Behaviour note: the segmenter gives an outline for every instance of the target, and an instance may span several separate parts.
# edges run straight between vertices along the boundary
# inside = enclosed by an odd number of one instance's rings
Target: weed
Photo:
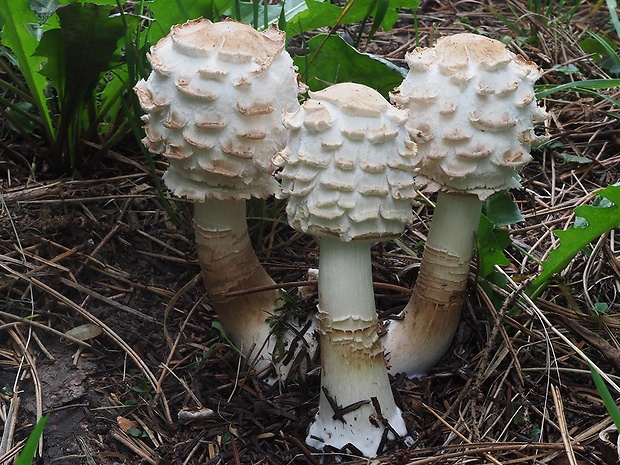
[[[566,230],[555,233],[560,240],[560,245],[550,253],[548,257],[542,264],[542,271],[530,284],[527,288],[528,295],[532,298],[539,296],[553,278],[553,276],[563,271],[578,253],[594,240],[614,228],[620,227],[620,185],[614,185],[598,191],[598,196],[592,205],[583,205],[575,208],[575,215],[579,221],[576,220],[574,225]]]
[[[28,465],[32,464],[39,442],[46,424],[49,418],[49,414],[42,416],[28,438],[22,450],[15,463],[15,465]]]

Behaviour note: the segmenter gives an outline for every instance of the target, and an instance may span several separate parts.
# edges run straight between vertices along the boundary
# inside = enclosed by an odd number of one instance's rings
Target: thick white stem
[[[319,306],[319,325],[321,340],[321,391],[318,414],[310,427],[307,443],[314,448],[322,449],[327,445],[340,449],[352,444],[364,455],[369,457],[376,456],[386,428],[397,435],[405,436],[407,432],[400,409],[396,406],[390,385],[382,348],[377,336],[377,317],[374,300],[369,242],[359,241],[344,243],[337,239],[324,237],[320,241]]]
[[[410,300],[404,310],[404,319],[400,321],[393,321],[389,324],[388,333],[383,339],[391,374],[404,372],[410,376],[423,375],[438,362],[448,349],[458,326],[466,288],[473,248],[474,238],[479,222],[482,203],[477,196],[439,192],[436,205],[423,255],[420,271]]]
[[[246,212],[246,201],[228,201],[208,200],[201,203],[195,203],[194,214],[194,225],[198,255],[204,283],[214,310],[233,341],[257,368],[261,369],[273,361],[276,347],[276,337],[272,335],[272,328],[267,320],[283,304],[276,289],[229,297],[227,293],[273,285],[274,282],[261,265],[254,251],[247,231]],[[286,377],[289,367],[277,362],[276,366],[280,380]],[[287,333],[282,340],[284,345],[290,344],[295,336]]]
[[[246,204],[246,200],[205,200],[207,201],[194,203],[194,224],[204,230],[214,232],[218,231],[233,234],[240,236],[247,235]]]

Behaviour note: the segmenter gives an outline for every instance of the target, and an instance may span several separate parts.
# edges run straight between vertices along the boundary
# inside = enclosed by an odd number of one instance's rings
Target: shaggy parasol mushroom
[[[319,238],[319,306],[318,313],[321,349],[321,391],[318,414],[310,427],[307,444],[322,450],[325,446],[356,449],[366,456],[376,456],[385,434],[404,436],[406,428],[391,391],[383,351],[377,335],[377,317],[373,292],[370,248],[372,241],[380,241],[400,235],[411,215],[411,199],[416,195],[411,161],[415,154],[415,145],[409,140],[404,125],[408,112],[394,108],[376,91],[358,84],[342,83],[318,92],[310,92],[310,97],[297,112],[285,114],[285,126],[291,130],[288,143],[274,162],[281,168],[282,195],[288,198],[287,214],[290,226]]]
[[[260,34],[248,25],[228,20],[216,24],[203,18],[172,27],[171,33],[152,47],[149,58],[153,71],[147,80],[140,81],[135,88],[145,115],[145,144],[150,151],[164,156],[170,162],[162,180],[174,194],[194,201],[194,226],[199,259],[205,285],[214,309],[234,342],[247,355],[257,356],[261,367],[270,360],[276,343],[266,319],[282,305],[277,289],[228,298],[227,293],[275,284],[256,257],[248,235],[246,219],[246,200],[251,197],[265,198],[275,193],[279,186],[273,175],[272,157],[285,145],[288,132],[281,124],[282,113],[298,109],[298,77],[291,58],[284,49],[285,34],[273,26]]]
[[[425,374],[447,351],[459,322],[472,255],[475,231],[478,227],[483,200],[495,192],[519,186],[516,175],[521,168],[530,161],[530,146],[537,138],[533,130],[534,123],[545,120],[545,112],[536,104],[533,84],[542,74],[536,65],[509,51],[501,42],[474,34],[464,33],[439,39],[434,47],[415,50],[406,56],[411,71],[400,87],[391,96],[396,105],[409,110],[408,131],[419,147],[415,162],[418,169],[417,181],[428,192],[439,192],[418,277],[410,300],[404,311],[404,320],[390,322],[384,342],[391,373],[404,372],[411,376]]]

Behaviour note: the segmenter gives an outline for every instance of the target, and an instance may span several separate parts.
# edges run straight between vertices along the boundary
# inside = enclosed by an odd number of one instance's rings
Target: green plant
[[[532,43],[536,42],[539,31],[543,28],[549,28],[553,25],[560,25],[567,24],[580,7],[581,1],[572,2],[545,0],[528,0],[526,6],[519,2],[515,5],[516,2],[507,2],[507,6],[510,10],[513,17],[509,17],[497,9],[490,7],[491,13],[507,27],[512,32],[513,37],[505,37],[508,41],[514,39],[519,42]]]
[[[532,298],[537,297],[548,285],[552,280],[554,276],[564,270],[576,255],[594,240],[614,228],[620,227],[620,185],[611,185],[597,192],[598,196],[591,205],[582,205],[574,209],[576,219],[574,225],[563,231],[555,231],[556,236],[560,239],[560,245],[550,253],[548,257],[542,264],[542,271],[529,285],[526,290],[527,294]]]
[[[518,208],[507,191],[501,191],[490,197],[485,201],[476,234],[476,245],[479,277],[495,281],[496,275],[495,266],[506,266],[510,263],[503,251],[512,243],[508,232],[502,228],[525,221]]]
[[[49,413],[40,418],[27,440],[14,465],[28,465],[32,464],[34,456],[38,447],[39,442],[46,424],[49,418]]]
[[[590,31],[586,31],[590,37],[583,40],[580,43],[581,48],[587,53],[593,54],[592,59],[598,63],[606,72],[616,76],[620,74],[620,57],[616,52],[614,43],[610,40],[598,34],[596,34]]]
[[[610,20],[613,26],[618,37],[620,38],[620,21],[616,10],[617,8],[617,0],[606,0],[606,5],[610,14]]]
[[[13,92],[21,100],[18,104],[5,99],[0,113],[23,134],[36,127],[45,139],[47,153],[46,160],[54,171],[64,172],[85,168],[113,144],[123,137],[129,129],[120,102],[129,95],[132,84],[122,48],[126,48],[127,28],[136,29],[139,25],[139,18],[127,14],[113,15],[113,8],[110,4],[68,2],[52,3],[45,9],[30,7],[28,0],[0,0],[0,14],[4,19],[1,42],[6,49],[1,64],[4,70],[11,69],[12,82],[0,81],[0,85]],[[25,83],[24,87],[10,65],[11,60],[17,65]],[[93,144],[98,148],[92,151]]]
[[[240,349],[236,347],[233,341],[231,340],[223,326],[219,321],[214,321],[210,326],[214,329],[219,333],[220,337],[223,342],[214,342],[204,351],[203,356],[204,359],[209,359],[218,348],[225,347],[243,357],[243,355]]]
[[[343,82],[354,82],[366,85],[377,90],[386,98],[391,91],[400,84],[407,71],[375,56],[359,52],[342,38],[336,35],[319,34],[315,36],[306,43],[308,54],[294,57],[294,61],[298,68],[303,81],[314,91],[320,90],[332,84]]]
[[[400,82],[401,70],[371,55],[360,53],[333,33],[336,27],[360,21],[364,24],[372,22],[367,43],[380,26],[387,30],[393,26],[401,8],[417,8],[418,0],[350,0],[343,8],[316,0],[288,0],[277,5],[259,5],[258,1],[245,2],[237,0],[197,0],[192,2],[153,0],[146,9],[143,1],[131,5],[125,0],[59,0],[50,2],[22,0],[0,0],[0,21],[3,47],[0,51],[0,68],[7,77],[0,83],[14,98],[0,97],[0,113],[16,131],[36,146],[32,133],[42,136],[45,141],[43,157],[52,170],[61,173],[87,169],[107,150],[132,130],[140,140],[143,135],[134,115],[139,114],[131,89],[138,79],[149,74],[144,58],[149,47],[169,32],[171,26],[202,16],[216,21],[227,15],[261,29],[277,23],[291,37],[319,27],[331,27],[330,35],[309,42],[298,58],[314,89],[344,80],[353,80],[381,89],[384,95]],[[332,62],[349,64],[347,70],[333,69]],[[358,46],[362,38],[363,26],[355,41]],[[152,168],[150,154],[144,153]]]
[[[594,366],[590,365],[591,376],[607,410],[616,427],[617,430],[620,431],[620,410],[618,407],[602,377]]]

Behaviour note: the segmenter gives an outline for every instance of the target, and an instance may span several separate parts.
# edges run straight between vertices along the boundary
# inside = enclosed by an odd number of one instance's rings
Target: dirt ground
[[[474,269],[460,329],[448,354],[429,375],[418,379],[393,378],[393,389],[415,443],[410,448],[398,443],[387,444],[381,456],[370,462],[353,454],[317,453],[304,446],[307,427],[317,411],[320,382],[316,365],[303,377],[284,385],[268,385],[242,361],[213,324],[215,320],[201,283],[191,227],[191,204],[173,199],[172,206],[181,221],[175,226],[157,191],[147,164],[133,142],[114,149],[89,172],[60,177],[44,172],[43,162],[33,174],[25,161],[39,149],[11,139],[9,128],[2,128],[3,135],[25,158],[0,153],[0,431],[14,427],[14,443],[0,463],[10,463],[40,413],[50,413],[39,464],[313,464],[346,461],[357,464],[489,463],[612,464],[618,457],[600,434],[611,423],[580,350],[618,382],[620,352],[618,348],[620,251],[612,232],[578,257],[556,283],[535,302],[550,324],[533,312],[499,313],[491,300],[515,301],[517,293],[510,287],[491,296],[476,282]],[[571,225],[574,207],[593,201],[596,189],[618,181],[619,139],[617,108],[600,97],[563,94],[545,100],[552,117],[548,134],[555,143],[533,154],[534,160],[523,172],[523,188],[512,193],[526,221],[510,227],[513,244],[507,251],[511,264],[505,270],[518,281],[538,272],[536,262],[557,244],[551,231]],[[297,301],[297,287],[286,285],[304,279],[306,269],[317,264],[317,244],[287,227],[281,203],[271,200],[250,202],[250,230],[258,255],[268,271],[301,307],[311,312],[316,301]],[[422,243],[433,211],[425,206],[401,240],[414,255],[395,242],[372,250],[375,282],[393,284],[395,289],[377,291],[377,307],[383,317],[403,308],[416,275]],[[566,26],[539,27],[536,44],[519,43],[519,51],[548,71],[542,81],[552,84],[564,78],[553,66],[577,63],[584,79],[607,76],[581,53],[577,45],[585,30],[604,23],[604,10],[584,9]],[[465,30],[465,25],[499,38],[512,32],[477,2],[426,2],[418,17],[422,45],[439,35]],[[394,32],[378,34],[370,49],[400,63],[413,38],[412,15],[404,15]],[[104,328],[82,348],[62,335],[78,326],[88,331]],[[591,297],[610,306],[605,315],[592,314],[587,303]],[[589,163],[566,162],[566,152],[586,158]],[[166,164],[156,159],[159,177]],[[536,26],[536,18],[518,20]]]

